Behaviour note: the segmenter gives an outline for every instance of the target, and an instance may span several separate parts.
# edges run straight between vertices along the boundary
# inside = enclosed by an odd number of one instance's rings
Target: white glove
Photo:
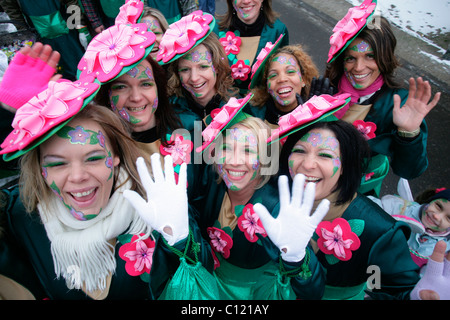
[[[160,156],[158,152],[151,156],[151,163],[154,179],[151,178],[143,158],[138,158],[136,163],[141,181],[147,193],[147,202],[139,194],[134,191],[128,190],[124,191],[123,195],[134,207],[145,222],[153,229],[161,233],[171,247],[177,242],[186,238],[189,233],[188,205],[186,188],[187,176],[185,163],[182,164],[180,169],[178,183],[176,184],[174,175],[173,160],[170,154],[164,158],[165,176],[162,170]]]
[[[305,176],[301,174],[297,174],[294,178],[291,198],[287,176],[280,176],[278,181],[280,204],[280,210],[277,218],[273,218],[264,206],[259,203],[254,205],[254,210],[259,216],[268,236],[275,245],[280,249],[283,260],[290,262],[298,262],[302,260],[305,255],[307,246],[316,228],[328,211],[330,202],[325,199],[321,201],[314,214],[310,216],[314,201],[315,193],[315,183],[308,183],[303,196]]]

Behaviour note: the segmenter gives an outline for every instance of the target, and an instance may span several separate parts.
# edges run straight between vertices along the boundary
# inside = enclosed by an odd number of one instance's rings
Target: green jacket
[[[390,165],[396,175],[406,179],[412,179],[418,177],[425,171],[428,166],[427,152],[426,148],[427,146],[428,128],[424,119],[420,127],[421,131],[419,135],[413,140],[409,140],[399,137],[397,133],[397,128],[393,122],[393,98],[394,94],[398,94],[401,98],[402,107],[408,98],[408,90],[404,89],[390,89],[384,86],[381,93],[375,101],[364,121],[374,122],[377,127],[376,132],[376,137],[368,141],[371,149],[374,154],[382,154],[390,157]]]
[[[51,244],[40,218],[37,213],[27,214],[19,198],[18,186],[5,191],[9,197],[9,204],[6,211],[6,222],[4,226],[8,239],[0,239],[0,273],[14,280],[32,292],[38,300],[46,298],[53,300],[63,299],[70,300],[91,299],[84,291],[75,289],[69,290],[63,277],[56,279],[51,251]],[[119,235],[115,248],[116,269],[112,277],[108,294],[105,300],[130,299],[157,299],[167,282],[175,272],[180,264],[180,259],[171,248],[185,251],[186,240],[181,241],[170,247],[166,245],[159,234],[154,231],[153,235],[156,240],[156,247],[153,256],[153,262],[148,283],[144,281],[138,276],[132,276],[127,273],[125,267],[125,260],[119,257],[119,249],[123,244]],[[206,269],[212,272],[213,262],[210,252],[209,244],[202,240],[194,220],[190,219],[191,229],[195,242],[199,244],[197,255],[198,259]],[[191,245],[187,249],[187,256],[195,258]]]
[[[270,262],[286,271],[290,271],[295,272],[296,276],[290,277],[290,284],[297,298],[304,299],[320,299],[323,293],[325,277],[322,267],[312,251],[308,246],[307,251],[311,252],[309,264],[305,259],[297,263],[289,263],[280,259],[280,250],[272,243],[268,237],[263,237],[258,234],[260,242],[251,242],[247,240],[243,232],[236,226],[232,232],[233,245],[230,251],[230,255],[227,262],[239,268],[248,269],[253,269],[258,268]],[[198,212],[196,219],[200,228],[204,239],[210,239],[207,230],[210,227],[216,226],[222,204],[227,188],[223,182],[217,183],[217,176],[212,166],[208,166],[203,177],[203,195],[190,199],[190,203]],[[256,191],[248,203],[254,204],[260,201],[275,218],[279,212],[279,204],[278,191],[275,180],[271,181]],[[310,274],[304,278],[298,271],[304,262],[309,269]]]
[[[404,222],[398,222],[365,196],[358,194],[345,211],[341,217],[349,222],[353,222],[351,232],[357,232],[353,226],[357,225],[363,228],[359,237],[361,244],[357,250],[352,251],[351,260],[343,261],[334,259],[320,250],[315,255],[326,270],[326,286],[324,298],[329,299],[343,299],[354,298],[358,294],[363,294],[360,298],[364,297],[363,289],[368,280],[372,285],[380,285],[368,294],[375,299],[409,299],[409,295],[419,279],[419,268],[411,258],[407,242],[411,230]],[[317,239],[317,234],[312,238]]]

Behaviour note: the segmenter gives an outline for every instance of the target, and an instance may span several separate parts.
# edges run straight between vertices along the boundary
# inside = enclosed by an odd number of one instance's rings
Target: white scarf
[[[66,279],[66,283],[69,289],[80,289],[84,286],[88,292],[106,289],[106,278],[115,271],[116,265],[114,254],[114,246],[107,242],[126,232],[133,234],[150,233],[150,230],[131,204],[123,196],[123,191],[131,188],[131,182],[129,180],[114,192],[105,208],[95,218],[85,221],[79,221],[74,217],[59,198],[55,195],[47,205],[39,204],[38,209],[51,243],[51,250],[57,279],[61,276]],[[127,177],[124,171],[120,171],[118,185]]]

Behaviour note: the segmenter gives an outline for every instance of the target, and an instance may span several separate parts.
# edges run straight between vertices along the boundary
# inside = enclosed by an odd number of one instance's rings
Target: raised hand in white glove
[[[134,207],[145,222],[151,227],[163,235],[169,245],[173,246],[177,242],[186,238],[189,233],[188,210],[187,192],[186,190],[187,174],[186,163],[182,164],[180,169],[178,183],[175,182],[173,163],[173,158],[169,155],[164,158],[164,164],[165,172],[163,173],[161,165],[160,155],[156,153],[151,156],[151,163],[153,174],[153,180],[151,177],[144,161],[141,157],[137,159],[137,168],[142,184],[147,192],[147,202],[135,191],[128,190],[124,191],[124,196]]]
[[[292,189],[292,198],[290,194],[289,185],[287,176],[280,176],[278,181],[280,204],[280,210],[277,218],[273,218],[264,206],[258,203],[254,205],[254,210],[259,216],[268,236],[275,245],[280,249],[282,259],[288,262],[298,262],[302,260],[305,255],[307,246],[316,228],[328,211],[329,207],[329,201],[325,199],[321,201],[314,214],[310,215],[313,206],[315,194],[315,183],[308,183],[304,189],[305,176],[301,174],[297,174],[294,178]]]

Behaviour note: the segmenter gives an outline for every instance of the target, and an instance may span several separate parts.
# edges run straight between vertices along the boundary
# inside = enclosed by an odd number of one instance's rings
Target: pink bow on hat
[[[195,149],[198,152],[200,152],[210,145],[216,138],[220,133],[233,119],[236,115],[243,107],[254,95],[250,93],[242,99],[236,99],[235,97],[231,97],[227,103],[215,114],[211,122],[202,132],[202,136],[204,140],[203,145]]]
[[[179,54],[185,53],[195,46],[196,42],[206,36],[210,31],[210,27],[209,25],[214,19],[212,15],[204,13],[200,10],[197,10],[190,14],[171,24],[164,34],[159,46],[160,49],[157,56],[157,61],[162,60],[163,63],[166,63]]]
[[[84,99],[96,92],[99,87],[98,83],[88,83],[64,81],[60,82],[50,81],[47,89],[35,96],[20,108],[16,112],[12,124],[13,130],[1,145],[2,150],[0,154],[4,154],[23,149],[35,140],[75,114],[81,109],[85,102]]]
[[[127,0],[124,5],[122,5],[119,9],[119,13],[116,18],[115,20],[115,24],[135,24],[140,17],[143,11],[144,3],[140,0]]]
[[[359,6],[350,8],[344,18],[339,21],[335,26],[333,30],[333,34],[330,38],[330,50],[329,50],[327,63],[331,61],[336,54],[343,48],[350,39],[354,36],[366,25],[367,19],[374,11],[377,3],[372,0],[366,0]]]
[[[121,72],[124,67],[129,66],[141,60],[145,55],[147,48],[154,44],[156,37],[153,32],[147,30],[147,25],[144,23],[130,25],[124,24],[114,25],[99,34],[90,42],[84,55],[78,65],[78,69],[81,70],[80,79],[91,74],[103,83],[112,80]]]
[[[324,94],[319,96],[314,96],[305,103],[297,107],[289,113],[280,117],[278,123],[279,127],[273,130],[271,135],[267,141],[268,143],[278,138],[282,138],[283,135],[288,133],[293,130],[299,128],[303,125],[307,124],[317,119],[326,113],[345,104],[350,96],[350,94],[343,94],[332,96]]]

